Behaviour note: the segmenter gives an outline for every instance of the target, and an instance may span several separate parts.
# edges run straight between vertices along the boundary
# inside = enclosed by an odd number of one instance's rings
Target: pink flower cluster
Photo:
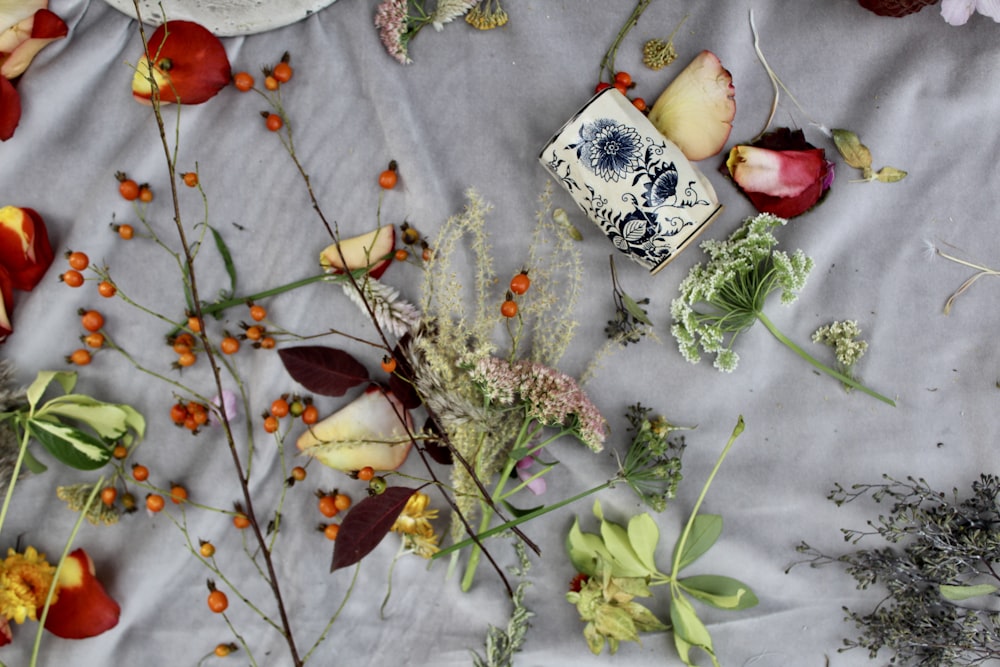
[[[408,55],[408,0],[385,0],[377,7],[374,23],[379,32],[382,43],[389,54],[402,64],[408,64],[412,62]]]
[[[573,378],[542,364],[526,360],[520,360],[513,363],[494,357],[485,357],[476,364],[471,373],[473,381],[478,385],[486,398],[495,405],[512,405],[518,400],[526,405],[528,418],[547,426],[561,425],[572,430],[576,437],[594,451],[602,450],[606,429],[605,420]]]

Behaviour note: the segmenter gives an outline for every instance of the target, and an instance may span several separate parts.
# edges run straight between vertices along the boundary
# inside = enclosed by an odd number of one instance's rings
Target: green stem
[[[674,556],[671,573],[671,580],[675,582],[679,571],[679,562],[696,517],[709,488],[734,442],[744,430],[745,426],[742,415],[740,415],[729,439],[713,468],[703,487],[674,550]]]
[[[850,377],[831,368],[820,362],[810,355],[806,351],[789,339],[781,332],[775,326],[762,311],[758,311],[756,316],[777,339],[817,369],[851,387],[859,390],[894,407],[896,403],[891,399],[869,388]]]
[[[492,507],[511,494],[504,494],[507,482],[518,460],[508,455],[506,463],[498,479],[497,484],[492,494],[490,504],[482,503],[482,515],[478,533],[483,533],[488,527],[494,513]],[[475,572],[480,560],[482,549],[480,545],[476,544],[471,552],[464,576],[461,585],[463,591],[468,591],[471,587]],[[527,442],[534,438],[542,429],[541,425],[529,432],[528,427],[532,420],[530,416],[526,416],[511,452],[517,451]],[[562,429],[561,431],[530,449],[524,456],[531,455],[555,440],[570,432]]]
[[[283,285],[265,290],[251,295],[233,298],[215,303],[203,305],[202,312],[206,315],[211,315],[235,306],[245,305],[249,301],[255,301],[286,292],[317,282],[328,280],[332,278],[331,274],[322,273]]]
[[[474,538],[480,541],[503,532],[509,529],[543,515],[561,508],[576,501],[603,490],[609,488],[620,480],[615,478],[576,495],[553,504],[544,506],[510,521],[480,533]],[[442,549],[432,556],[432,560],[442,556],[459,550],[474,543],[471,537]]]
[[[0,510],[0,533],[2,533],[2,529],[11,503],[15,484],[19,475],[27,449],[29,438],[29,433],[26,425],[23,430],[19,452],[5,496],[2,507]]]
[[[35,667],[37,660],[47,615],[54,596],[60,574],[73,543],[82,523],[99,492],[104,486],[105,477],[103,475],[95,484],[84,506],[80,512],[64,548],[53,576],[52,582],[49,588],[41,616],[39,617],[37,630],[29,665]]]
[[[601,61],[598,81],[602,81],[606,70],[609,74],[609,83],[614,83],[614,78],[616,73],[615,66],[615,59],[620,45],[628,33],[637,23],[640,17],[652,0],[638,0],[637,5],[619,32]]]

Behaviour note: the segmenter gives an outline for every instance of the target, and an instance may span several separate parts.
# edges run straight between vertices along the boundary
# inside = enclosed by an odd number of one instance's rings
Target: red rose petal
[[[45,224],[41,216],[33,209],[8,206],[0,208],[0,262],[7,270],[14,288],[29,291],[38,283],[54,259],[54,253],[49,241]]]
[[[197,23],[186,21],[170,21],[157,28],[148,42],[148,61],[153,63],[161,101],[188,104],[200,104],[214,96],[231,81],[231,67],[222,43],[215,35]],[[140,65],[133,80],[133,95],[141,101],[147,101],[153,95],[148,81]]]
[[[77,549],[69,555],[63,565],[58,584],[56,602],[50,606],[44,627],[57,636],[68,639],[81,639],[96,636],[116,626],[120,616],[120,607],[107,593],[96,576],[93,562],[83,549]]]
[[[47,9],[39,9],[34,15],[23,21],[14,28],[22,31],[14,34],[24,34],[29,35],[18,43],[10,51],[0,67],[0,74],[10,79],[14,79],[22,74],[39,51],[53,41],[66,37],[68,33],[68,27],[60,17]]]
[[[12,333],[11,315],[13,308],[13,290],[9,274],[4,267],[0,264],[0,343],[4,342],[9,334]]]
[[[6,141],[12,137],[21,117],[21,106],[18,92],[9,80],[0,76],[0,141]]]

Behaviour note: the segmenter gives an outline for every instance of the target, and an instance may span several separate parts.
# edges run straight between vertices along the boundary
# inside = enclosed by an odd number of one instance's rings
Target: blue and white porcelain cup
[[[539,161],[565,188],[581,208],[621,252],[655,274],[704,231],[722,209],[711,184],[699,170],[690,164],[679,148],[665,138],[629,100],[613,87],[597,94],[555,134],[540,153]]]

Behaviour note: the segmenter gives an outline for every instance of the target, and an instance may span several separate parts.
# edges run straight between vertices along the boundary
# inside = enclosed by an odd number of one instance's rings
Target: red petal
[[[68,33],[68,26],[59,16],[47,9],[39,9],[34,16],[34,23],[31,35],[31,39],[55,39],[66,37]]]
[[[12,634],[8,620],[4,617],[0,617],[0,646],[2,646],[11,643],[12,639]]]
[[[828,174],[828,166],[823,149],[789,150],[774,150],[752,146],[736,146],[731,150],[729,159],[726,164],[730,175],[758,211],[771,213],[780,217],[789,218],[802,214],[817,203],[825,190],[824,183]]]
[[[107,593],[95,575],[94,565],[88,554],[82,549],[77,549],[69,555],[63,565],[57,590],[58,599],[49,609],[45,624],[45,628],[57,636],[68,639],[82,639],[98,635],[116,626],[120,615],[120,607]]]
[[[12,333],[11,314],[13,310],[13,292],[11,280],[8,271],[0,264],[0,343],[4,342],[9,334]]]
[[[40,9],[32,16],[23,21],[15,27],[14,37],[22,40],[13,44],[7,44],[4,48],[9,54],[0,67],[0,75],[13,79],[21,75],[27,68],[37,53],[51,42],[65,37],[68,33],[68,27],[60,17],[46,9]]]
[[[167,79],[167,84],[159,89],[161,101],[188,104],[199,104],[208,100],[231,81],[231,67],[222,43],[215,35],[197,23],[186,21],[170,21],[157,28],[148,42],[148,57],[160,74]],[[142,85],[140,76],[133,80],[133,93],[140,100],[149,98],[148,84]]]
[[[0,141],[6,141],[12,137],[20,119],[21,113],[21,107],[18,92],[7,78],[0,77]]]
[[[0,262],[8,270],[14,289],[30,291],[38,283],[54,259],[54,253],[49,241],[45,224],[40,215],[32,209],[7,206],[0,209]]]

